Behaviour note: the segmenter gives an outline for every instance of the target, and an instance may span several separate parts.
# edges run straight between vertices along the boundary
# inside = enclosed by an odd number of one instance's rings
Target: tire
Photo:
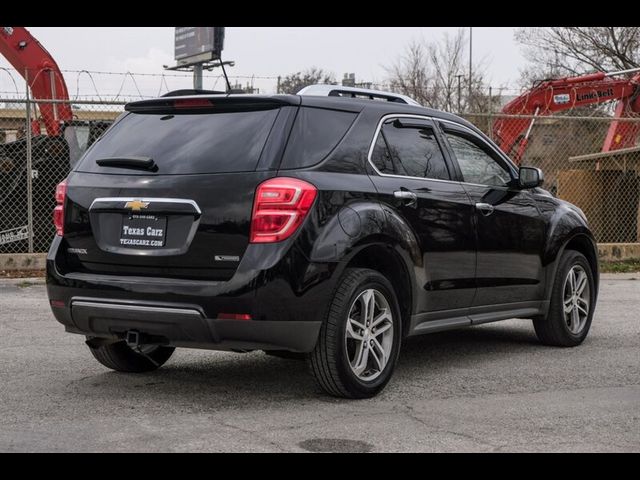
[[[390,282],[382,275],[375,270],[359,268],[346,269],[338,283],[321,328],[318,341],[315,348],[308,358],[311,371],[320,387],[330,395],[346,398],[370,398],[379,393],[386,385],[391,377],[399,356],[402,333],[402,323],[396,294]],[[369,328],[372,333],[377,330],[362,323],[366,330],[355,326],[364,316],[365,302],[372,306],[371,297],[375,303],[373,314],[378,324],[377,329],[382,331],[376,335],[369,335]],[[369,346],[365,347],[366,342],[355,339],[354,334],[365,340],[369,339]],[[349,315],[358,322],[347,321]],[[383,310],[391,315],[383,315]],[[359,376],[355,370],[361,370]],[[351,327],[348,332],[348,322]]]
[[[127,345],[125,341],[119,341],[112,343],[106,343],[97,347],[89,345],[89,349],[93,355],[101,364],[110,369],[121,372],[134,373],[138,373],[147,372],[155,370],[164,364],[171,356],[175,349],[174,347],[160,346],[152,347],[148,346],[149,351],[144,354],[135,351]]]
[[[592,269],[585,256],[576,251],[568,250],[562,256],[555,276],[549,309],[546,316],[533,319],[534,329],[539,340],[545,345],[564,347],[573,347],[582,343],[586,337],[590,328],[595,307],[596,292]],[[574,273],[574,279],[581,278],[581,271],[586,275],[586,283],[582,291],[588,294],[588,302],[585,310],[584,299],[567,300],[572,290],[571,283],[569,276],[572,269]],[[579,322],[575,320],[574,312],[577,313]],[[565,313],[565,306],[571,312]],[[584,310],[588,311],[585,316]]]

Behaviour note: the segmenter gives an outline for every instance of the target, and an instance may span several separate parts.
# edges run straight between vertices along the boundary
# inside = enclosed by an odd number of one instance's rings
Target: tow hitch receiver
[[[141,333],[135,330],[130,330],[126,332],[126,337],[125,337],[127,345],[131,348],[135,350],[139,350],[139,348],[142,342],[141,341]]]
[[[125,339],[127,346],[137,353],[145,357],[153,364],[157,367],[161,366],[159,365],[149,353],[148,347],[152,344],[156,343],[152,337],[141,333],[135,330],[128,330],[125,335]],[[153,349],[156,347],[150,347]]]

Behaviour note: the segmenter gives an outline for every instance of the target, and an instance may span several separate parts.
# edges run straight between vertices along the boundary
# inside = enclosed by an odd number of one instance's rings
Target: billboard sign
[[[219,59],[223,48],[224,38],[224,27],[175,27],[175,59],[179,65],[191,64],[209,61]]]

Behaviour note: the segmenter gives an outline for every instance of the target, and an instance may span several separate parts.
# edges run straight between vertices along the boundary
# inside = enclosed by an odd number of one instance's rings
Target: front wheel
[[[581,344],[587,336],[592,321],[595,305],[596,293],[593,272],[589,263],[585,256],[576,251],[568,250],[562,257],[556,273],[549,309],[546,317],[535,318],[533,322],[538,339],[545,344],[555,346],[571,347]]]
[[[369,398],[380,392],[390,380],[399,354],[402,326],[396,294],[391,284],[382,274],[370,269],[354,268],[346,270],[339,283],[329,308],[328,314],[323,323],[315,349],[309,356],[311,370],[320,386],[328,393],[335,396],[349,398]]]

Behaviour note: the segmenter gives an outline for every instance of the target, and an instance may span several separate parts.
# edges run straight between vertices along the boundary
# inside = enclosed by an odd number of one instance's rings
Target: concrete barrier
[[[0,254],[0,270],[10,271],[21,270],[35,270],[44,269],[46,261],[46,253],[35,253],[33,254]]]
[[[598,249],[599,259],[604,262],[611,261],[619,261],[623,260],[636,259],[640,258],[640,243],[598,243]]]

